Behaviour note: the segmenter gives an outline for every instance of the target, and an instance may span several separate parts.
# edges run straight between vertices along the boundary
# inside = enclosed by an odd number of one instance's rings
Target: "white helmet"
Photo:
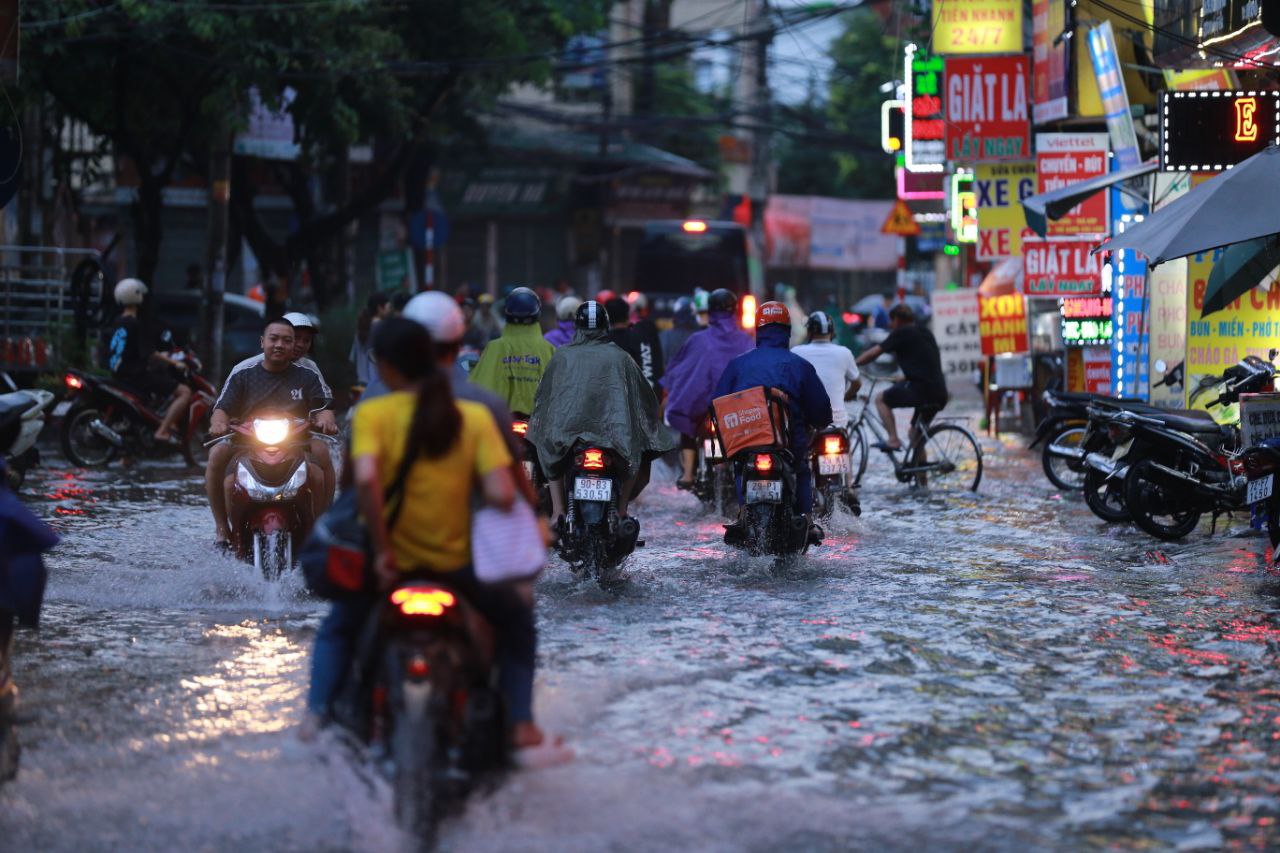
[[[582,301],[578,296],[569,295],[561,298],[556,305],[556,315],[558,320],[563,321],[570,321],[574,319],[578,308]]]
[[[147,286],[137,278],[126,278],[117,283],[114,290],[114,297],[116,302],[123,306],[141,305],[148,292]]]
[[[318,332],[318,327],[307,314],[299,312],[290,312],[283,315],[282,319],[290,323],[296,329],[300,328],[311,330],[313,333]]]
[[[449,344],[460,342],[465,332],[465,320],[461,309],[453,298],[439,291],[428,291],[414,296],[404,307],[402,315],[423,325],[428,331],[435,342]]]

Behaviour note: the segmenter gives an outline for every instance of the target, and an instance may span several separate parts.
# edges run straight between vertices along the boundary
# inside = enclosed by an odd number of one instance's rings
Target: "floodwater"
[[[514,774],[445,827],[441,846],[458,851],[567,850],[1121,849],[1261,848],[1280,844],[1280,684],[1274,676],[1280,645],[1280,579],[1269,567],[1267,542],[1238,521],[1202,528],[1181,544],[1158,544],[1131,527],[1102,525],[1078,500],[1054,492],[1019,439],[985,440],[986,472],[980,492],[940,502],[893,482],[883,458],[872,458],[860,518],[838,518],[825,544],[782,575],[723,546],[719,521],[661,477],[636,506],[647,546],[629,560],[627,585],[615,595],[576,580],[557,562],[538,583],[541,635],[538,714],[579,753],[571,765]],[[292,584],[270,585],[210,550],[211,527],[198,478],[179,466],[86,473],[57,467],[35,474],[26,493],[65,538],[54,554],[44,630],[20,639],[17,664],[25,712],[23,770],[0,794],[0,850],[401,850],[405,842],[391,826],[388,790],[377,773],[325,738],[303,745],[292,734],[303,704],[310,641],[323,609]]]

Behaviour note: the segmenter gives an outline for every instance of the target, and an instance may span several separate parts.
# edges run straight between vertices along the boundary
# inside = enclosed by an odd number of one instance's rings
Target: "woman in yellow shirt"
[[[471,568],[470,537],[471,511],[477,489],[485,503],[507,510],[516,498],[509,450],[490,413],[483,405],[454,399],[448,378],[437,365],[429,334],[421,324],[402,318],[387,318],[380,323],[371,343],[379,374],[392,393],[360,404],[354,413],[351,448],[354,483],[363,517],[368,519],[381,587],[391,587],[405,571],[438,573],[486,617],[495,629],[501,681],[513,725],[512,738],[515,747],[536,746],[544,738],[532,721],[532,694],[536,641],[532,606],[514,588],[480,585]],[[349,662],[355,640],[376,600],[335,602],[317,634],[308,704],[313,728],[326,714]],[[383,503],[386,487],[393,482],[406,452],[416,454],[400,495],[403,504],[393,529],[388,529]]]

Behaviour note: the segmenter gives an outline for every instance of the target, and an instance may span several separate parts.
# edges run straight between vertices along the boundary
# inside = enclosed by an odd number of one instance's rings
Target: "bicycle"
[[[965,427],[946,418],[939,419],[916,408],[911,421],[911,441],[902,448],[884,452],[889,456],[897,480],[944,491],[977,491],[983,471],[982,451],[976,437]],[[880,443],[888,440],[888,432],[872,403],[876,386],[886,378],[863,373],[870,381],[865,393],[857,398],[863,402],[861,412],[848,426],[851,459],[855,460],[854,485],[860,485],[868,463],[869,447],[864,431],[870,431]]]

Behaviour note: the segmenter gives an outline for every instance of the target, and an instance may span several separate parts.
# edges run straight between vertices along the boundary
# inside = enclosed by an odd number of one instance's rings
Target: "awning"
[[[1028,197],[1022,201],[1026,214],[1027,224],[1041,237],[1046,237],[1048,220],[1057,220],[1089,197],[1120,182],[1145,176],[1156,171],[1159,164],[1151,162],[1126,170],[1115,172],[1078,182],[1044,193]]]

